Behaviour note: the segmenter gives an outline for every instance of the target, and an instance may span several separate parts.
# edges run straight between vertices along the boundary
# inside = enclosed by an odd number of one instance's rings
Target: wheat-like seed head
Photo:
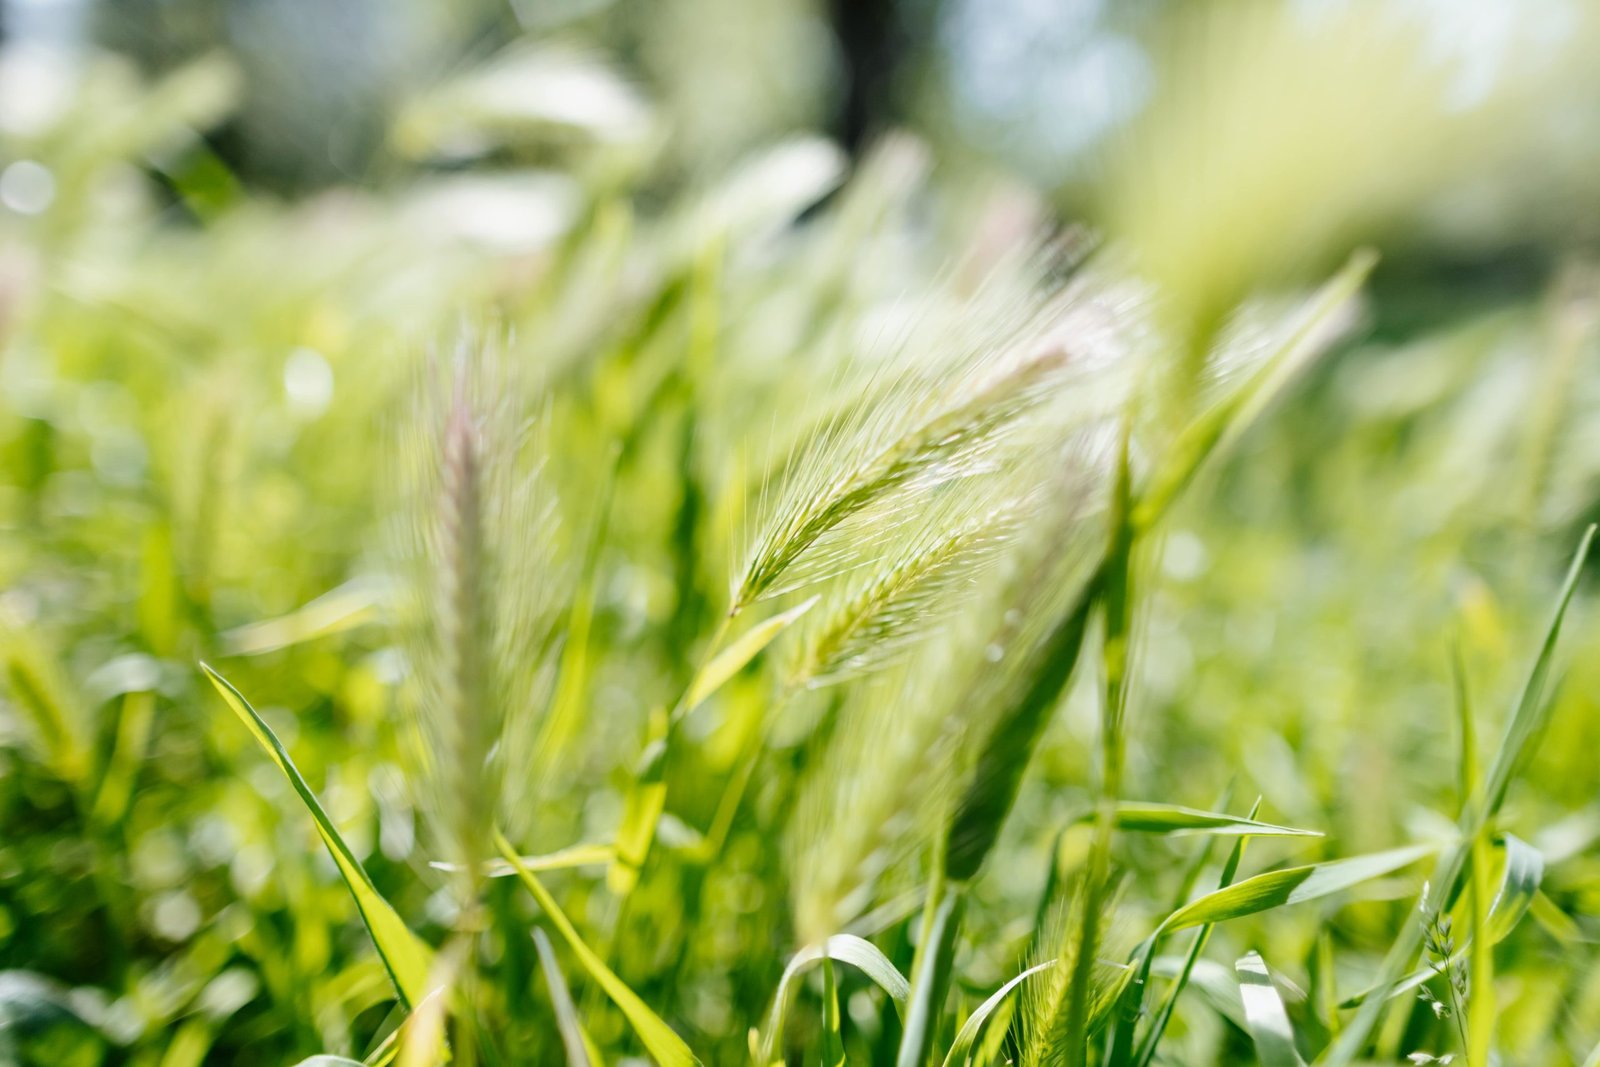
[[[1032,952],[1034,964],[1054,960],[1053,964],[1023,986],[1016,1026],[1022,1052],[1018,1067],[1057,1067],[1072,1061],[1069,1048],[1074,1042],[1081,1048],[1089,1035],[1066,1032],[1069,985],[1078,959],[1084,901],[1081,885],[1075,884],[1052,901],[1046,921],[1036,936]],[[1088,1017],[1091,1021],[1104,1019],[1119,995],[1123,970],[1116,964],[1097,961],[1091,973]],[[1103,961],[1120,958],[1127,946],[1112,923],[1112,934],[1101,944],[1099,955]]]
[[[987,507],[964,519],[939,508],[926,528],[916,530],[888,559],[846,590],[845,595],[813,624],[789,676],[790,689],[834,684],[862,671],[880,667],[901,655],[960,604],[1003,547],[1030,504],[1028,500],[1013,500]]]
[[[534,394],[518,377],[499,344],[466,334],[446,357],[431,357],[419,375],[398,448],[404,463],[395,547],[402,574],[401,623],[410,670],[409,707],[417,785],[444,858],[471,868],[490,853],[488,835],[497,823],[514,828],[533,778],[532,745],[548,679],[555,569],[550,560],[552,509],[539,484],[539,458],[530,433]]]
[[[992,768],[969,768],[974,737],[981,743],[1000,728],[987,720],[1016,700],[1013,690],[1024,686],[1058,605],[1072,589],[1087,544],[1097,543],[1093,484],[1103,480],[1092,434],[1083,434],[1067,449],[1035,458],[1055,466],[1044,506],[1026,506],[1018,515],[1030,521],[1014,525],[1016,555],[1000,550],[990,562],[1010,575],[929,636],[904,663],[846,690],[839,722],[816,771],[804,786],[790,837],[797,923],[807,941],[841,931],[879,899],[883,888],[945,824],[956,808],[957,790],[982,793]],[[825,624],[821,634],[843,633],[828,643],[834,654],[819,656],[813,644],[807,661],[837,661],[882,612],[893,613],[897,583],[924,581],[913,566],[896,578],[896,567],[864,582],[868,595],[851,598],[866,618],[840,611],[841,622]],[[929,567],[937,571],[942,551],[966,552],[992,515],[981,512],[950,528],[936,527]]]
[[[1074,488],[1087,473],[1054,486],[1062,497],[1037,514],[1031,506],[1021,513],[1032,521],[1016,533],[1014,557],[1008,539],[990,563],[1010,573],[1010,579],[963,603],[963,610],[933,630],[903,662],[845,689],[840,718],[817,769],[803,787],[790,838],[797,924],[807,940],[841,931],[881,898],[883,888],[935,834],[944,830],[960,790],[974,789],[968,749],[996,728],[987,721],[1018,681],[1012,676],[1028,666],[1050,612],[1062,598],[1041,587],[1026,597],[1019,593],[1042,579],[1065,581],[1082,553],[1072,546],[1089,538],[1088,499]],[[977,536],[983,524],[975,518],[936,540],[962,542]],[[1084,457],[1056,455],[1055,461],[1072,470]],[[1016,649],[996,645],[997,639],[1016,642]]]
[[[851,564],[850,554],[875,543],[904,516],[926,508],[933,493],[968,479],[993,479],[1040,444],[1040,435],[1059,443],[1075,425],[1119,406],[1127,383],[1126,338],[1118,337],[1115,325],[1124,316],[1109,296],[1086,285],[1043,296],[1033,292],[988,294],[965,324],[934,320],[952,334],[941,338],[927,327],[912,328],[891,357],[865,370],[848,400],[824,420],[788,464],[776,505],[761,508],[766,518],[731,593],[731,610],[736,613],[759,599],[798,588]]]

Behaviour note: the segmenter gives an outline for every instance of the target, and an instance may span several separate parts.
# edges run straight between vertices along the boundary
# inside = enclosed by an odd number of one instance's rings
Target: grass
[[[548,243],[512,256],[419,225],[403,185],[356,210],[238,199],[183,227],[151,210],[112,217],[83,189],[126,172],[147,146],[110,138],[63,154],[60,209],[6,233],[31,254],[27,285],[0,293],[0,658],[0,1063],[92,1065],[779,1063],[1145,1067],[1157,1064],[1594,1063],[1600,1043],[1593,918],[1600,871],[1592,608],[1594,345],[1564,276],[1550,294],[1404,336],[1371,334],[1393,292],[1345,227],[1316,227],[1304,260],[1256,232],[1205,275],[1205,227],[1162,198],[1161,225],[1106,209],[1107,247],[1067,270],[1028,240],[994,255],[971,191],[922,188],[898,141],[843,178],[830,147],[797,141],[708,190],[628,169],[574,129],[544,146],[568,175]],[[149,91],[141,128],[176,135],[225,108],[230,83],[209,64]],[[1123,169],[1172,146],[1133,139]]]

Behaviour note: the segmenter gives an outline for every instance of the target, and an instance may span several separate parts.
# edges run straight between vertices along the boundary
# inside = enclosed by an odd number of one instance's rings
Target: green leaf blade
[[[339,833],[279,739],[239,690],[204,662],[200,666],[210,681],[288,780],[313,819],[314,825],[340,871],[383,963],[407,1007],[415,1008],[429,992],[428,977],[433,965],[433,951],[421,941],[377,891],[366,872]]]
[[[1332,862],[1288,868],[1261,874],[1208,894],[1172,913],[1161,925],[1160,932],[1167,933],[1202,924],[1219,922],[1323,897],[1404,868],[1437,851],[1433,844],[1400,848]]]
[[[1236,962],[1236,968],[1246,1021],[1262,1067],[1305,1067],[1295,1046],[1292,1028],[1281,996],[1273,983],[1266,965],[1258,953],[1252,951]]]
[[[711,696],[758,655],[780,635],[814,607],[821,596],[812,596],[804,602],[753,627],[719,653],[697,673],[687,691],[680,714],[687,714]]]
[[[1226,836],[1281,836],[1322,837],[1321,831],[1272,824],[1247,817],[1151,802],[1123,801],[1117,804],[1115,816],[1117,828],[1126,831],[1156,834],[1210,834]]]
[[[989,1019],[1020,986],[1027,979],[1054,967],[1058,961],[1050,959],[1028,968],[1007,981],[993,994],[979,1005],[968,1018],[959,1031],[943,1061],[943,1067],[966,1067],[970,1062],[971,1052]]]
[[[585,1036],[572,997],[555,957],[553,948],[543,930],[535,928],[532,935],[550,994],[552,1005],[567,1058],[568,1067],[592,1067]]]
[[[776,1055],[788,1009],[796,983],[807,968],[826,959],[849,964],[862,972],[889,995],[898,1008],[906,1003],[910,994],[910,982],[878,948],[862,938],[846,934],[830,936],[824,944],[805,947],[791,959],[780,979],[773,1006],[760,1039],[758,1057],[761,1063],[771,1063]]]
[[[624,1015],[645,1047],[662,1067],[700,1067],[700,1061],[671,1027],[646,1005],[643,1001],[586,943],[550,893],[526,867],[522,866],[520,856],[503,835],[495,831],[495,841],[503,856],[516,870],[518,876],[583,967]]]

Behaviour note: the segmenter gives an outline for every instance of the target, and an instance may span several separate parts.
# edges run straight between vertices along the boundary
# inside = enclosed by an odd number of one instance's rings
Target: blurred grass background
[[[1508,705],[1579,530],[1600,516],[1600,390],[1595,13],[1584,3],[1051,4],[1028,0],[407,2],[279,0],[12,0],[0,8],[0,906],[0,1063],[285,1064],[319,1050],[364,1055],[393,997],[334,870],[283,782],[194,669],[218,662],[264,712],[387,897],[434,943],[456,922],[450,896],[422,850],[395,722],[400,656],[383,618],[388,424],[412,381],[413,357],[465,323],[499,323],[547,389],[548,474],[561,502],[551,549],[591,605],[586,712],[558,778],[538,784],[526,847],[541,852],[613,836],[651,712],[683,690],[726,603],[755,487],[805,429],[801,403],[901,317],[950,309],[1043,228],[1073,250],[1126,263],[1158,293],[1147,316],[1172,337],[1212,339],[1243,300],[1316,281],[1361,242],[1381,249],[1361,324],[1168,520],[1145,618],[1128,794],[1206,809],[1224,789],[1263,797],[1265,818],[1326,831],[1310,860],[1436,836],[1458,803],[1448,648],[1458,634],[1486,716]],[[693,715],[669,773],[671,805],[612,951],[616,970],[712,1064],[739,1061],[793,948],[784,859],[771,834],[816,751],[802,724],[776,738],[715,865],[694,852],[766,702],[771,679],[752,670]],[[1499,951],[1499,1045],[1510,1063],[1575,1064],[1600,1040],[1599,622],[1580,609],[1552,725],[1505,818],[1549,863],[1540,904]],[[1055,832],[1088,803],[1094,711],[1076,698],[1052,724],[972,913],[960,995],[975,1001],[1014,972],[1049,865],[1081,863],[1087,839]],[[1413,887],[1380,882],[1353,900],[1268,914],[1218,930],[1222,956],[1270,944],[1276,967],[1304,976],[1325,930],[1361,975],[1408,917]],[[1197,1000],[1172,1027],[1170,1063],[1253,1062],[1242,1031]],[[854,977],[844,987],[853,1058],[891,1063],[893,1014]],[[1177,886],[1174,844],[1131,841],[1131,916]],[[529,995],[506,1043],[540,1064],[559,1055],[549,1010]],[[605,883],[591,871],[551,875],[570,915],[604,926]],[[1397,1013],[1379,1051],[1427,1047],[1435,1019]],[[509,933],[487,949],[507,973],[533,974],[532,944]],[[630,1050],[620,1016],[596,1008],[589,1025],[603,1049]],[[879,944],[908,965],[910,928],[900,923]],[[1255,862],[1289,858],[1268,839]]]

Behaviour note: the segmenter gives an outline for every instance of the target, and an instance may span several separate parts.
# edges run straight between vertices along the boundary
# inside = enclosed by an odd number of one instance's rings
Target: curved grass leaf
[[[1213,923],[1203,923],[1197,932],[1184,959],[1183,966],[1176,974],[1143,1039],[1133,1053],[1132,1063],[1140,1067],[1145,1067],[1152,1062],[1157,1048],[1176,1008],[1177,1000],[1190,979],[1213,929]],[[1219,878],[1219,891],[1231,885],[1241,862],[1248,838],[1241,836],[1235,842],[1225,862]],[[1143,988],[1150,974],[1155,941],[1153,936],[1145,948],[1139,988]],[[1132,1018],[1117,1049],[1133,1049]],[[1262,803],[1258,796],[1247,817],[1253,821]]]
[[[709,697],[750,662],[786,629],[808,612],[819,600],[821,596],[812,596],[800,604],[753,627],[717,655],[698,672],[688,689],[679,716],[687,714]]]
[[[821,1067],[845,1067],[846,1060],[842,1040],[839,1003],[833,961],[825,955],[821,962],[823,988],[822,993],[823,1017]]]
[[[1216,1014],[1226,1019],[1241,1031],[1248,1032],[1239,993],[1237,976],[1231,969],[1213,960],[1198,959],[1190,966],[1187,957],[1161,956],[1152,960],[1150,974],[1176,981],[1187,966],[1190,972],[1184,986],[1199,995]],[[1154,1051],[1152,1046],[1150,1056],[1153,1061]]]
[[[970,1062],[970,1054],[990,1017],[1003,1005],[1006,1000],[1027,978],[1054,967],[1058,961],[1052,958],[1028,968],[1009,980],[974,1010],[958,1032],[943,1062],[943,1067],[966,1067]]]
[[[1460,877],[1475,838],[1497,814],[1515,771],[1529,755],[1533,740],[1542,734],[1551,713],[1551,705],[1543,697],[1563,622],[1595,537],[1596,525],[1588,526],[1570,564],[1539,651],[1523,687],[1483,788],[1465,808],[1459,821],[1462,841],[1436,864],[1431,884],[1444,888],[1447,898]],[[1355,1061],[1376,1023],[1389,987],[1400,981],[1416,954],[1422,935],[1421,924],[1409,923],[1393,943],[1381,969],[1379,979],[1360,1010],[1318,1061],[1328,1067],[1343,1067]]]
[[[494,836],[496,845],[583,967],[624,1014],[646,1048],[662,1067],[699,1067],[700,1062],[680,1037],[627,986],[584,941],[548,891],[521,862],[520,855],[497,829]]]
[[[1155,472],[1141,493],[1130,520],[1135,531],[1141,534],[1155,526],[1209,459],[1238,437],[1312,358],[1325,348],[1329,328],[1346,311],[1376,263],[1376,254],[1369,250],[1359,250],[1314,296],[1299,322],[1250,381],[1192,422],[1174,442],[1170,456]]]
[[[358,1061],[339,1056],[319,1054],[299,1062],[295,1067],[362,1067],[362,1064]]]
[[[1596,534],[1596,526],[1592,523],[1586,530],[1568,569],[1553,615],[1534,665],[1519,697],[1518,703],[1497,750],[1497,755],[1487,778],[1483,810],[1485,819],[1493,816],[1501,808],[1512,778],[1530,754],[1531,742],[1542,733],[1553,707],[1544,697],[1555,649],[1565,615],[1573,596]]]
[[[385,590],[377,583],[358,579],[349,582],[320,596],[288,614],[239,626],[220,635],[224,647],[229,655],[246,656],[260,655],[347,631],[378,617]]]
[[[1262,1067],[1305,1067],[1295,1047],[1292,1029],[1281,997],[1262,958],[1252,950],[1236,962],[1235,968],[1239,979],[1240,990],[1246,1021]]]
[[[550,853],[520,857],[521,865],[530,871],[539,872],[608,864],[615,858],[615,848],[609,844],[591,843],[582,843]],[[481,871],[486,877],[497,878],[516,875],[516,869],[508,862],[502,859],[494,859],[481,864]],[[438,870],[450,872],[460,871],[463,865],[441,861],[432,861],[429,866]]]
[[[246,699],[233,685],[207,664],[201,663],[201,669],[291,784],[312,817],[318,833],[334,859],[383,962],[406,1006],[414,1009],[428,993],[428,977],[432,964],[432,952],[405,924],[385,899],[379,894],[286,751],[279,739]]]
[[[1395,849],[1342,860],[1283,869],[1264,873],[1206,895],[1172,913],[1158,928],[1162,934],[1193,926],[1218,922],[1323,897],[1406,867],[1438,850],[1432,844]]]
[[[862,972],[888,994],[899,1008],[905,1004],[910,994],[910,982],[878,948],[862,938],[846,934],[830,936],[823,945],[812,945],[801,950],[791,959],[780,980],[774,1003],[761,1036],[758,1055],[761,1063],[770,1065],[777,1055],[783,1026],[796,981],[809,967],[826,959],[849,964]]]
[[[1500,885],[1489,907],[1485,925],[1489,935],[1489,945],[1497,944],[1506,938],[1529,910],[1538,894],[1544,871],[1544,858],[1538,849],[1509,834],[1504,837],[1505,860]],[[1404,979],[1389,986],[1386,997],[1391,998],[1411,992],[1436,976],[1439,972],[1431,964],[1416,970]],[[1381,988],[1375,986],[1343,1000],[1339,1006],[1343,1009],[1357,1008]],[[1472,945],[1469,939],[1449,961],[1454,964],[1467,956]]]
[[[591,1061],[584,1032],[578,1017],[576,1008],[549,941],[543,930],[536,927],[532,934],[544,976],[549,987],[552,1006],[567,1058],[568,1067],[591,1067]]]
[[[449,984],[455,963],[447,962],[443,969],[435,968],[431,975],[434,985],[420,1003],[400,1020],[399,1024],[374,1048],[362,1060],[363,1067],[388,1067],[399,1062],[402,1054],[412,1061],[425,1054],[424,1042],[431,1040],[438,1061],[446,1064],[450,1059],[450,1052],[441,1028],[442,1018],[451,991]]]
[[[1026,687],[998,716],[975,763],[968,788],[956,806],[944,847],[944,876],[952,882],[965,882],[977,874],[994,844],[1016,798],[1024,772],[1052,711],[1060,700],[1073,673],[1098,593],[1099,580],[1091,579],[1023,666]]]
[[[967,897],[965,884],[946,885],[937,900],[929,902],[930,911],[926,917],[913,971],[913,983],[896,1063],[898,1067],[923,1067],[929,1056],[947,991],[954,957],[956,937],[959,931]]]
[[[1511,834],[1506,834],[1503,839],[1505,854],[1503,874],[1499,888],[1489,908],[1487,928],[1490,944],[1496,944],[1505,939],[1531,907],[1542,881],[1545,863],[1542,853],[1536,848]]]
[[[1160,834],[1195,833],[1240,836],[1297,836],[1322,837],[1321,831],[1276,825],[1241,816],[1150,802],[1122,801],[1116,805],[1115,826],[1124,831]],[[1089,811],[1079,821],[1091,821],[1095,816]]]

